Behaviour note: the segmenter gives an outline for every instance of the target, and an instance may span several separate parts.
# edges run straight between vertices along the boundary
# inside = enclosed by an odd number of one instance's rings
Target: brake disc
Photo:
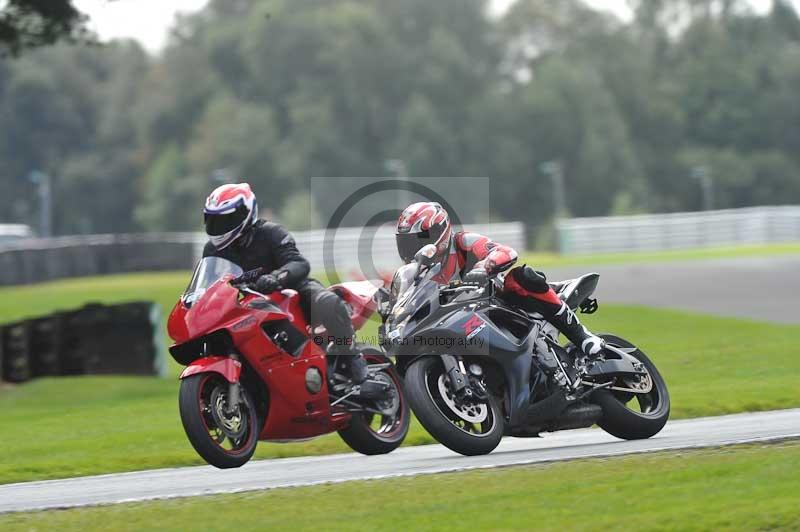
[[[214,421],[224,434],[232,440],[237,440],[243,436],[247,427],[243,419],[241,404],[237,405],[231,412],[227,412],[227,394],[221,391],[220,387],[216,387],[211,393],[210,402],[210,408]]]
[[[457,403],[450,389],[449,381],[444,374],[440,374],[438,382],[438,388],[440,395],[449,409],[460,418],[471,423],[482,423],[488,418],[488,406],[484,403],[477,403],[472,401]]]
[[[400,405],[400,399],[398,394],[396,391],[396,386],[390,377],[383,372],[379,372],[373,377],[371,379],[385,383],[389,386],[387,398],[376,401],[376,405],[381,412],[382,415],[389,416],[393,416],[398,412]]]

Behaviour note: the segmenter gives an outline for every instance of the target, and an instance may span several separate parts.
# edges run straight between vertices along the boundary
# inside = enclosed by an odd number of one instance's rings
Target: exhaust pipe
[[[566,408],[554,422],[551,430],[566,430],[590,427],[602,418],[602,410],[600,406],[595,404],[575,404]]]

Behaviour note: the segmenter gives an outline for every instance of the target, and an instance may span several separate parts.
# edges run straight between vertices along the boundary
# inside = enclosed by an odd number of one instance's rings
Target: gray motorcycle
[[[659,433],[668,420],[671,405],[665,382],[654,364],[639,347],[618,336],[602,334],[607,344],[601,355],[588,360],[573,344],[560,344],[558,331],[540,316],[509,306],[496,296],[501,282],[495,279],[482,286],[455,282],[443,286],[433,280],[441,266],[429,263],[435,250],[426,246],[415,256],[415,261],[397,270],[381,313],[384,319],[380,330],[389,354],[396,357],[396,368],[404,375],[407,399],[418,419],[433,437],[453,451],[466,455],[489,454],[504,436],[535,437],[542,432],[582,428],[596,424],[612,435],[624,439],[644,439]],[[587,313],[597,311],[597,301],[591,298],[599,279],[599,274],[588,274],[572,280],[551,284],[561,298],[572,308]]]

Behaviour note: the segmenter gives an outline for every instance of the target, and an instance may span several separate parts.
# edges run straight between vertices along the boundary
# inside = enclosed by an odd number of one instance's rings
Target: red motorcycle
[[[357,346],[369,363],[369,380],[380,383],[385,392],[378,400],[358,397],[359,387],[339,372],[339,357],[327,356],[322,346],[325,332],[309,326],[299,304],[298,293],[287,289],[266,295],[251,290],[245,280],[254,277],[232,262],[216,257],[206,257],[198,264],[187,289],[169,316],[168,333],[175,343],[169,351],[179,364],[187,366],[180,376],[179,408],[184,429],[194,449],[210,464],[220,468],[240,467],[251,458],[259,440],[274,441],[301,440],[336,431],[353,450],[369,455],[389,453],[401,444],[409,428],[409,408],[403,395],[402,382],[392,363],[379,348],[361,344]],[[331,286],[348,304],[355,330],[359,329],[376,309],[384,292],[366,281]]]

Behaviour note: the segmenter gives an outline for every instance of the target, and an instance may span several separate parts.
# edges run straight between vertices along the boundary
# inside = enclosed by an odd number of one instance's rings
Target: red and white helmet
[[[220,250],[228,246],[241,236],[257,219],[258,211],[256,197],[247,183],[222,185],[214,190],[207,198],[204,209],[205,230],[213,246]]]
[[[452,228],[447,211],[438,202],[417,202],[404,209],[398,220],[396,231],[397,249],[403,261],[407,263],[413,261],[415,255],[424,245],[433,244],[437,247],[436,261],[441,261],[449,251],[452,233]]]

